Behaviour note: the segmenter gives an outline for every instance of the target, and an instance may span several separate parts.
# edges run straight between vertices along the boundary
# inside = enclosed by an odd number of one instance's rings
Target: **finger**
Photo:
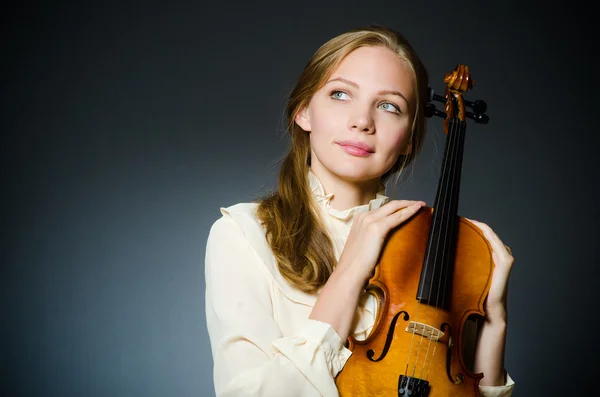
[[[385,221],[390,228],[396,227],[406,221],[419,211],[422,206],[423,206],[422,202],[416,202],[411,205],[407,206],[385,218],[384,222]]]
[[[498,245],[505,246],[497,235],[487,224],[474,220],[467,218],[465,218],[477,226],[488,240],[491,244],[492,242],[496,245]]]
[[[374,220],[379,220],[389,216],[396,213],[401,210],[408,207],[418,205],[417,209],[427,204],[423,201],[419,200],[393,200],[382,206],[377,210],[372,212],[370,216]]]
[[[493,249],[499,253],[505,253],[512,256],[512,252],[510,248],[502,242],[500,238],[487,224],[467,218],[465,218],[477,226],[482,232],[486,238],[489,242]]]

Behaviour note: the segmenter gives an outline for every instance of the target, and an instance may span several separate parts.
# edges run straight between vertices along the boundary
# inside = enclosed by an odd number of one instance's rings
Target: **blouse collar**
[[[330,202],[333,197],[333,193],[325,194],[324,189],[320,181],[314,173],[309,169],[308,173],[309,183],[313,195],[320,207],[324,209],[326,213],[340,220],[345,221],[351,219],[354,213],[364,212],[376,209],[387,203],[390,199],[385,194],[385,186],[382,184],[379,191],[376,195],[376,198],[373,199],[367,204],[357,206],[344,210],[338,210],[330,206]]]

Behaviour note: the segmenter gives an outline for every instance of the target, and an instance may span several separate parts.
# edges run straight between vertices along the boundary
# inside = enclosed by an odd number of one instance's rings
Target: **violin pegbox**
[[[446,74],[444,78],[444,83],[446,83],[445,96],[437,95],[431,87],[429,87],[429,94],[425,104],[425,116],[428,117],[436,116],[444,118],[444,130],[447,135],[448,131],[448,126],[451,119],[458,121],[465,122],[467,117],[473,120],[477,123],[487,124],[489,120],[488,116],[484,114],[487,109],[487,104],[481,100],[477,100],[473,102],[464,99],[463,93],[474,87],[475,82],[470,73],[468,66],[459,63],[452,72]],[[444,111],[437,110],[432,102],[434,100],[444,103]],[[472,112],[466,111],[466,107],[472,108]]]

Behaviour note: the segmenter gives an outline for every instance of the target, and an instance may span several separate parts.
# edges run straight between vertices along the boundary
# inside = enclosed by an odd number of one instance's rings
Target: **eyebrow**
[[[384,95],[394,95],[399,96],[405,100],[408,104],[409,102],[405,96],[400,92],[395,90],[382,90],[378,92],[377,93],[377,94]],[[357,83],[347,79],[340,77],[329,80],[326,84],[328,84],[332,82],[339,81],[352,86],[358,89],[361,87],[357,84]]]

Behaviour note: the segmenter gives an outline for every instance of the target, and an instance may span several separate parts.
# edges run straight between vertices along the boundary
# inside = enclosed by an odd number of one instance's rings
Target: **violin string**
[[[415,333],[417,327],[416,324],[412,331],[411,340],[408,351],[406,361],[405,371],[404,376],[408,376],[408,372],[410,365],[411,359],[411,355],[414,343]],[[417,322],[419,311],[421,304],[420,300],[416,303],[416,308],[413,316],[412,317],[412,321]],[[430,245],[425,255],[425,259],[429,256],[432,247]],[[424,273],[426,273],[427,268],[428,264],[428,260],[425,260],[425,268]],[[424,277],[419,287],[420,290],[424,285],[425,279],[424,281]],[[433,219],[433,224],[430,226],[433,228],[436,222],[435,216]],[[442,178],[446,170],[442,169]]]
[[[452,216],[451,205],[447,197],[452,193],[453,176],[454,176],[455,157],[459,146],[457,142],[458,123],[452,121],[448,137],[445,165],[441,180],[448,182],[442,184],[438,203],[439,207],[433,210],[439,212],[434,218],[434,224],[439,218],[448,225],[448,219]],[[428,302],[431,302],[431,297],[433,289],[434,277],[437,267],[439,257],[444,259],[446,255],[447,245],[447,234],[442,235],[437,235],[434,257],[434,268],[429,291]],[[438,277],[438,286],[436,297],[435,307],[439,309],[444,302],[444,300],[440,303],[440,289],[441,277]],[[435,348],[430,360],[429,371],[434,359],[436,350]],[[443,271],[443,267],[446,263],[440,263],[441,268],[440,271]],[[448,228],[445,228],[444,233],[447,233]],[[436,335],[436,345],[438,340],[438,335]],[[428,378],[430,372],[428,371],[426,377]],[[443,245],[440,250],[440,243]],[[424,365],[426,366],[427,356]],[[447,178],[449,173],[450,179]]]
[[[412,331],[411,342],[409,348],[407,360],[406,362],[407,362],[404,375],[407,376],[408,376],[408,370],[410,362],[411,353],[412,351],[415,334],[415,332],[416,326]],[[416,319],[417,315],[420,303],[419,304],[418,302],[417,307],[415,310],[415,317]]]
[[[447,282],[449,271],[443,272],[443,267],[448,265],[447,261],[452,260],[449,256],[451,248],[451,242],[449,241],[448,234],[453,235],[453,229],[451,226],[455,223],[452,217],[456,216],[454,209],[454,203],[450,201],[456,198],[456,194],[453,194],[456,181],[457,168],[457,160],[459,155],[460,143],[460,123],[455,120],[451,129],[453,134],[450,138],[450,146],[448,163],[450,164],[450,177],[446,194],[448,197],[444,197],[444,202],[448,203],[448,208],[444,208],[443,216],[443,222],[448,226],[444,228],[444,234],[442,240],[443,247],[441,251],[442,265],[442,272],[446,278],[438,277],[438,284],[437,289],[438,293],[436,297],[436,307],[444,306],[445,302],[445,296],[446,288],[441,289],[443,285]],[[441,302],[440,301],[440,290],[442,291]]]
[[[433,343],[433,350],[431,354],[431,357],[429,361],[429,365],[427,365],[427,361],[425,359],[421,372],[422,374],[426,367],[427,371],[425,375],[425,380],[427,380],[431,371],[433,364],[436,352],[438,341],[439,343],[440,332],[442,332],[438,329],[435,330],[435,335],[432,334],[431,338],[430,338],[428,343],[429,345],[428,350],[429,352],[429,348]]]
[[[410,363],[412,350],[414,341],[414,335],[417,327],[415,326],[412,333],[411,342],[408,353],[407,362],[405,373],[405,376],[407,376]],[[445,151],[448,153],[452,147],[452,138],[455,134],[452,132],[456,127],[455,123],[451,123],[451,126],[448,138],[446,138],[451,140],[447,143],[448,149]],[[429,260],[427,259],[431,254],[433,244],[430,244],[426,253],[426,256],[424,274],[427,274],[427,267],[429,264]],[[442,215],[445,213],[445,204],[447,200],[440,200],[442,204],[442,208],[434,208],[434,212],[439,210]],[[413,317],[414,321],[416,322],[418,318],[419,309],[421,305],[420,299],[416,306],[415,313]],[[436,227],[438,220],[442,216],[434,216],[431,226],[431,230]],[[439,251],[439,238],[437,238],[435,242],[435,251],[434,255],[436,259]],[[442,167],[442,174],[439,180],[446,180],[447,167]],[[441,198],[445,196],[446,187],[444,183],[441,186],[442,190],[440,193]],[[429,302],[431,299],[431,289],[433,284],[430,285],[428,300]],[[433,264],[434,268],[433,271],[435,275],[437,260],[434,260]],[[418,356],[416,357],[415,370],[418,363]],[[422,288],[424,285],[425,279],[423,278],[421,286]],[[434,349],[431,360],[433,359],[436,349]],[[427,357],[425,357],[424,366],[426,366]],[[434,279],[432,276],[431,282],[432,284]],[[421,343],[423,338],[421,334]],[[445,164],[449,164],[447,160]]]
[[[454,259],[450,257],[451,252],[452,242],[448,238],[448,233],[450,233],[450,237],[455,236],[456,219],[451,219],[457,217],[457,194],[455,184],[459,181],[460,169],[459,164],[462,144],[465,128],[462,122],[455,120],[453,124],[451,141],[450,142],[451,147],[449,152],[451,157],[451,169],[450,173],[451,177],[449,184],[449,191],[450,197],[445,197],[444,201],[448,202],[448,208],[445,208],[443,216],[445,223],[449,226],[444,229],[443,248],[441,252],[441,257],[446,260],[442,266],[446,266]],[[441,304],[439,292],[436,298],[436,307],[444,306],[446,299],[446,288],[442,289]],[[446,285],[450,272],[446,269],[443,282],[439,276],[438,293],[442,285]]]
[[[457,121],[455,144],[455,157],[453,160],[454,171],[452,174],[452,183],[457,185],[451,190],[455,193],[452,196],[451,210],[448,215],[447,224],[452,227],[446,228],[446,232],[450,234],[450,239],[444,238],[445,244],[448,244],[448,255],[451,255],[453,246],[455,246],[458,233],[458,199],[459,195],[461,171],[462,157],[462,149],[464,145],[466,127],[465,122]],[[448,284],[448,278],[453,274],[447,270],[445,273],[444,285]],[[446,303],[446,287],[443,290],[442,302]],[[448,263],[453,263],[456,257],[447,256]],[[457,253],[454,250],[454,256]]]
[[[423,372],[425,369],[427,365],[427,358],[429,354],[429,351],[431,347],[431,339],[429,339],[429,340],[426,353],[425,355],[425,359],[422,367],[421,368],[421,372],[419,376],[420,379],[423,379]],[[432,354],[432,359],[435,355],[435,344],[434,346],[434,351]],[[426,380],[427,380],[429,374],[429,370],[426,375],[425,381]],[[433,360],[430,360],[430,366],[429,364],[430,368],[433,361]]]
[[[437,343],[439,339],[439,331],[436,336],[435,344],[433,346],[433,350],[427,371],[424,380],[428,380],[429,376],[433,363],[433,359],[435,356],[437,345]],[[426,366],[425,364],[424,364],[422,371],[422,373]],[[430,343],[431,345],[431,341],[430,339]]]
[[[450,212],[448,197],[451,193],[454,158],[456,147],[456,123],[452,122],[449,129],[445,163],[442,189],[440,193],[438,205],[441,207],[434,209],[440,213],[435,217],[441,220],[442,224],[446,222]],[[437,236],[434,266],[437,266],[439,257],[444,258],[446,249],[446,235],[437,234]],[[435,307],[440,308],[440,296],[439,292],[440,288],[441,277],[438,277],[438,282]],[[432,275],[428,301],[431,302],[431,296],[433,289],[433,284],[436,279]],[[430,356],[430,369],[433,362],[435,355]],[[443,269],[444,263],[440,263],[440,273]],[[434,267],[434,276],[437,269]],[[442,244],[441,250],[439,245]],[[430,375],[428,371],[427,377]]]
[[[422,345],[423,338],[422,333],[420,339],[420,340],[415,360],[415,364],[413,367],[411,378],[412,377],[414,378],[415,373],[417,368],[418,362],[419,357]]]
[[[420,299],[417,303],[412,322],[415,322],[412,332],[411,341],[409,348],[406,367],[404,376],[408,376],[408,369],[410,365],[411,359],[411,355],[413,347],[415,334],[419,323],[418,321],[420,308],[421,307],[421,303]],[[418,353],[413,369],[413,377],[415,372],[418,361]],[[427,258],[431,252],[432,246],[430,245],[426,254],[425,258]],[[426,273],[428,265],[429,265],[428,260],[425,260],[425,268],[424,273]],[[421,285],[419,289],[424,286],[425,279],[423,278]],[[436,224],[436,220],[434,216],[432,227]],[[442,177],[444,174],[446,170],[442,169]],[[423,336],[421,334],[420,342],[422,343]]]

